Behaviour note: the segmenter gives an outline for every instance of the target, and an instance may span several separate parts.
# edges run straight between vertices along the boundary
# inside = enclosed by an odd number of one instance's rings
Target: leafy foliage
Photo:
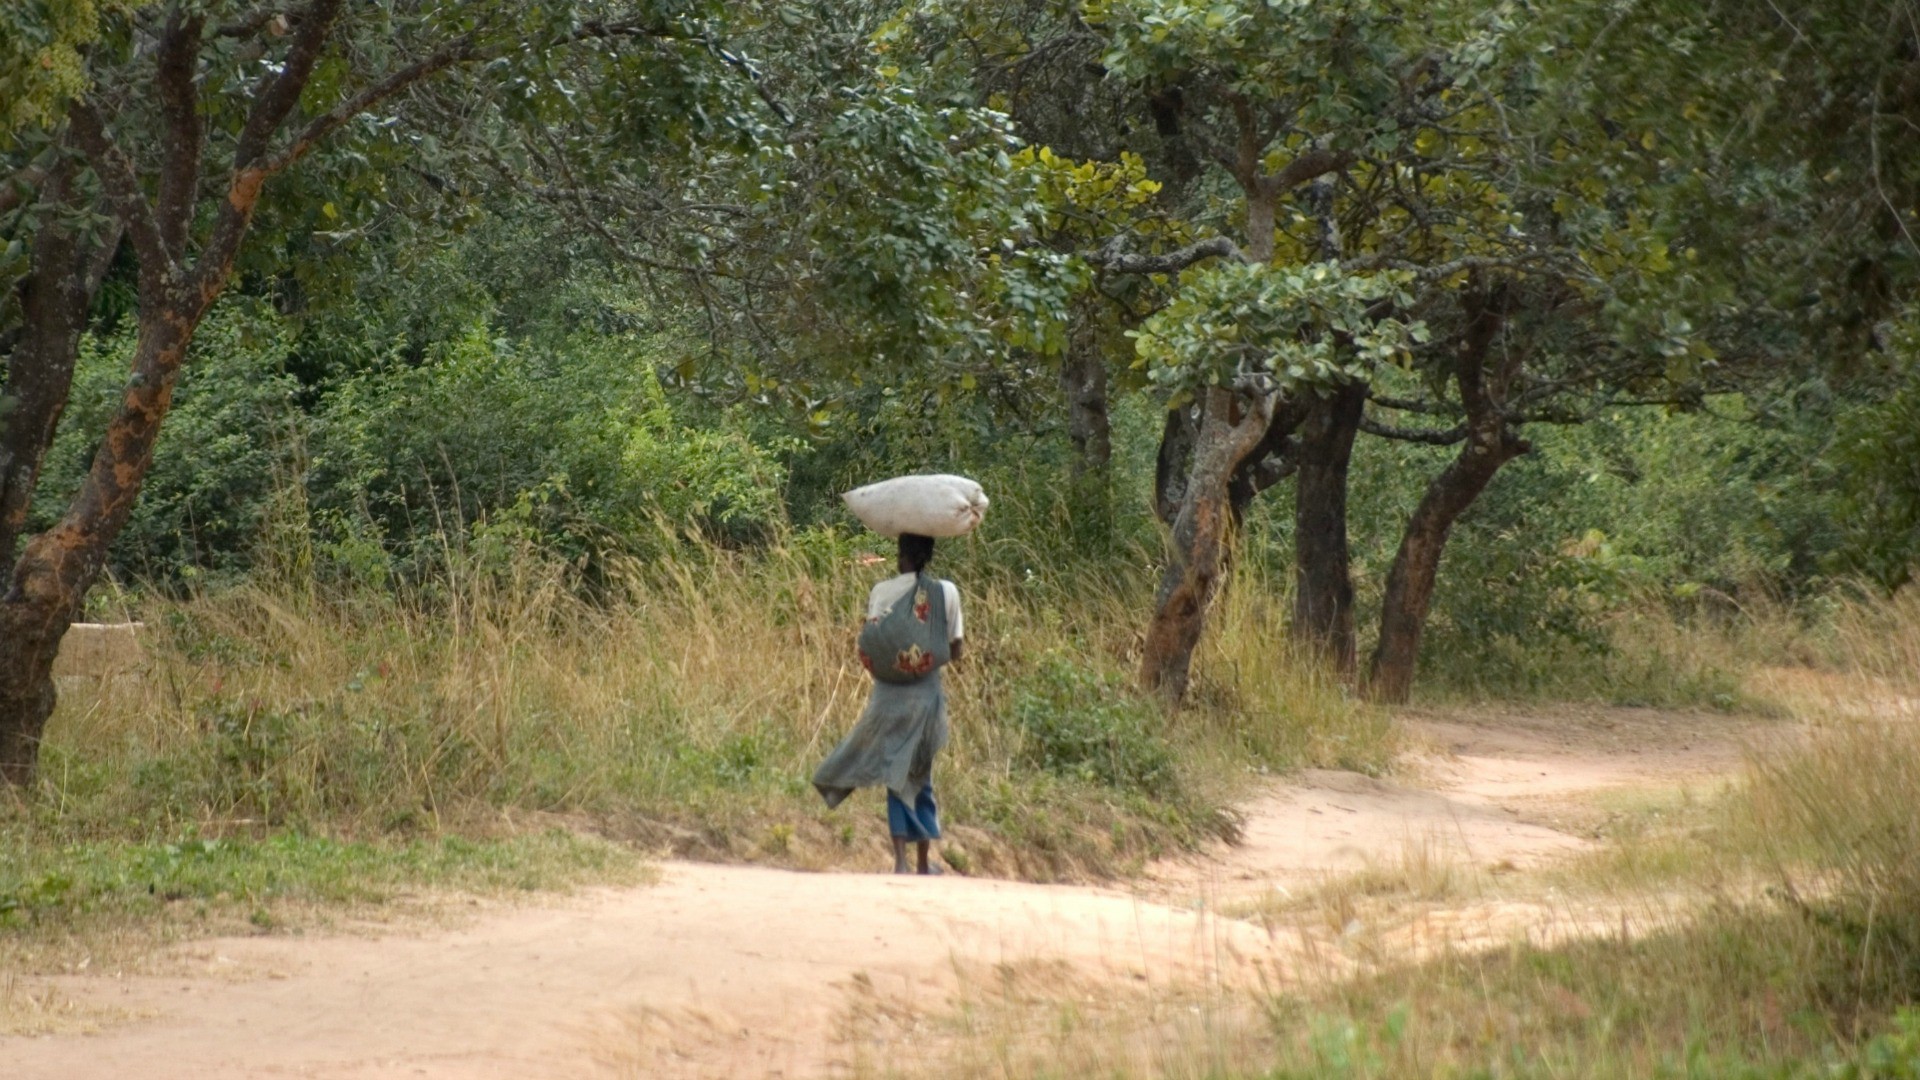
[[[1895,330],[1892,376],[1880,381],[1887,389],[1878,399],[1862,403],[1842,414],[1831,457],[1839,487],[1835,516],[1844,533],[1834,559],[1840,569],[1866,575],[1892,591],[1907,583],[1920,562],[1920,352],[1915,352],[1920,341],[1910,320],[1903,320]]]
[[[574,546],[622,546],[655,534],[656,518],[672,527],[751,533],[777,524],[785,515],[778,499],[785,473],[773,456],[737,429],[688,427],[669,405],[653,369],[671,343],[577,336],[555,349],[518,344],[481,326],[438,348],[419,366],[393,362],[347,379],[329,392],[313,443],[315,503],[344,515],[366,514],[397,544],[430,536],[435,528],[459,528],[539,493],[544,527]]]
[[[1089,670],[1072,656],[1057,654],[1044,658],[1033,685],[1022,691],[1013,702],[1013,718],[1024,737],[1023,754],[1031,766],[1067,778],[1157,797],[1172,795],[1177,782],[1173,752],[1160,729],[1160,713],[1150,701],[1134,697],[1104,673]]]
[[[103,21],[120,18],[144,5],[149,0],[46,0],[36,3],[10,5],[0,16],[0,150],[9,149],[16,137],[53,126],[69,98],[87,87],[86,51],[101,35]]]
[[[860,321],[838,326],[851,335],[835,343],[878,365],[991,354],[1004,334],[1047,351],[1058,348],[1062,332],[1056,319],[1072,277],[1063,261],[1043,249],[1015,249],[1011,241],[1029,235],[1042,212],[1035,177],[1012,161],[1020,143],[1003,115],[982,108],[926,107],[911,86],[886,85],[848,95],[851,102],[823,130],[821,152],[842,164],[817,191],[822,201],[811,207],[812,236],[823,250],[837,256],[822,268],[823,298]]]
[[[1240,384],[1263,375],[1264,389],[1293,393],[1359,374],[1371,365],[1404,357],[1407,344],[1427,338],[1424,325],[1374,317],[1373,310],[1383,304],[1408,305],[1405,273],[1351,274],[1324,262],[1294,268],[1229,262],[1187,272],[1173,301],[1145,323],[1136,336],[1141,363],[1149,367],[1153,381],[1172,392],[1176,402],[1207,385]]]
[[[412,365],[391,354],[354,374],[304,388],[287,370],[299,361],[298,338],[288,322],[243,302],[225,305],[204,327],[146,490],[115,552],[121,573],[164,583],[211,573],[229,580],[253,568],[283,565],[310,527],[318,534],[322,567],[360,580],[386,580],[396,568],[416,573],[447,541],[490,521],[534,544],[578,555],[647,550],[675,534],[704,532],[738,541],[763,536],[786,521],[784,457],[799,449],[791,438],[757,435],[717,414],[690,424],[687,405],[672,406],[654,370],[674,354],[672,339],[579,335],[549,345],[512,339],[474,325]],[[73,400],[42,478],[41,508],[59,507],[91,462],[90,440],[118,399],[132,334],[124,328],[86,343]]]

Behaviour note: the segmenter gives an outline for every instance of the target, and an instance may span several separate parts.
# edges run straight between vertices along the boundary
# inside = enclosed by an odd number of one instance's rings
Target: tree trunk
[[[1112,451],[1110,426],[1107,371],[1097,336],[1087,330],[1072,335],[1062,361],[1061,383],[1067,406],[1069,438],[1074,448],[1073,475],[1077,478],[1089,475],[1105,476],[1110,466]]]
[[[42,733],[57,701],[51,670],[62,638],[75,613],[9,601],[0,603],[0,640],[6,643],[0,650],[0,786],[23,786],[32,780]]]
[[[1314,398],[1308,396],[1287,398],[1277,403],[1265,435],[1235,471],[1229,486],[1229,500],[1236,529],[1241,524],[1255,497],[1294,473],[1297,467],[1295,432],[1305,420]]]
[[[182,298],[182,309],[142,318],[130,377],[120,408],[111,419],[87,477],[58,524],[28,541],[14,566],[9,590],[0,599],[0,626],[8,646],[0,662],[0,779],[16,785],[30,782],[43,730],[56,700],[51,671],[57,647],[105,563],[109,546],[124,526],[152,460],[157,435],[167,411],[192,332],[205,312],[205,304]]]
[[[1229,389],[1213,388],[1205,391],[1185,484],[1171,530],[1167,561],[1143,649],[1141,684],[1177,702],[1184,697],[1189,684],[1192,654],[1198,643],[1207,611],[1222,579],[1232,526],[1228,487],[1233,474],[1266,434],[1275,402],[1270,397],[1250,407]]]
[[[1443,551],[1455,520],[1474,502],[1500,467],[1526,450],[1523,442],[1494,432],[1491,440],[1471,438],[1451,464],[1431,481],[1407,525],[1387,580],[1378,642],[1370,663],[1367,692],[1376,700],[1403,704],[1408,698],[1416,669],[1421,638]]]
[[[1355,673],[1356,651],[1346,518],[1347,481],[1352,447],[1367,397],[1364,383],[1350,382],[1337,385],[1329,396],[1314,403],[1301,426],[1297,451],[1296,501],[1294,514],[1295,574],[1293,632],[1302,643],[1345,679]]]
[[[44,216],[33,239],[31,271],[21,291],[23,323],[7,354],[7,380],[0,401],[0,569],[12,566],[42,466],[69,396],[79,342],[102,278],[119,244],[120,228],[115,222],[101,243],[90,242],[59,217],[74,200],[72,164],[57,169],[47,181]]]
[[[1154,511],[1161,522],[1171,528],[1185,501],[1199,427],[1198,409],[1190,404],[1167,410],[1156,457],[1154,493]]]
[[[91,243],[59,217],[73,200],[74,165],[55,168],[46,182],[44,216],[33,239],[31,270],[22,290],[23,324],[7,355],[7,383],[0,401],[0,568],[12,568],[44,459],[69,397],[79,342],[96,293],[120,240],[120,226],[114,222],[101,242]],[[51,668],[62,638],[78,607],[31,603],[15,588],[0,598],[0,733],[0,786],[18,786],[30,781],[40,739],[56,700]]]
[[[1462,402],[1468,414],[1467,439],[1454,461],[1431,481],[1406,526],[1387,581],[1378,642],[1369,665],[1367,692],[1377,700],[1402,704],[1408,699],[1417,667],[1420,643],[1441,557],[1455,520],[1476,500],[1501,466],[1530,449],[1509,427],[1502,403],[1508,384],[1522,359],[1518,351],[1507,352],[1489,371],[1488,359],[1506,318],[1510,289],[1503,283],[1484,289],[1476,287],[1463,295],[1468,325],[1454,371]]]
[[[152,461],[156,441],[193,334],[227,284],[268,180],[296,163],[332,134],[395,95],[450,68],[482,58],[470,37],[457,38],[350,93],[345,100],[316,115],[300,115],[301,99],[347,5],[341,0],[311,0],[296,20],[276,63],[266,64],[247,94],[246,119],[233,134],[232,166],[220,198],[202,199],[207,136],[197,73],[220,61],[202,55],[208,18],[194,5],[176,5],[163,24],[155,21],[154,79],[150,92],[165,128],[152,155],[130,154],[116,141],[103,108],[115,94],[75,96],[67,105],[67,138],[85,158],[99,186],[98,208],[111,208],[139,261],[139,326],[130,378],[80,490],[55,526],[30,540],[20,552],[0,604],[0,648],[0,778],[16,784],[29,781],[52,700],[51,656],[105,563],[108,548],[123,528]],[[148,179],[140,165],[144,157],[158,166]]]
[[[1067,410],[1068,434],[1073,450],[1069,481],[1073,531],[1083,542],[1104,543],[1112,538],[1113,510],[1110,468],[1112,453],[1107,372],[1098,334],[1083,314],[1075,321],[1062,362],[1060,380]]]

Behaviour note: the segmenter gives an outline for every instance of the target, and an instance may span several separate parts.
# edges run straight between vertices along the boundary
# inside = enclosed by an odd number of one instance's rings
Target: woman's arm
[[[949,581],[943,581],[942,585],[949,618],[949,630],[952,635],[949,642],[950,652],[950,663],[961,659],[964,651],[964,616],[957,585]]]

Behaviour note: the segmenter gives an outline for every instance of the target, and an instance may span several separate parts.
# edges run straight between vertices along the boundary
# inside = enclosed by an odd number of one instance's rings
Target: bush
[[[1782,892],[1795,907],[1840,938],[1848,958],[1830,991],[1836,1001],[1909,1001],[1920,994],[1920,846],[1920,815],[1913,812],[1913,793],[1920,790],[1920,734],[1908,720],[1845,720],[1796,747],[1759,758],[1741,802],[1756,836],[1764,838]]]
[[[1844,533],[1834,561],[1839,570],[1866,575],[1890,590],[1906,582],[1920,561],[1920,328],[1902,323],[1894,342],[1900,365],[1882,396],[1843,413],[1831,452],[1840,489],[1835,515]]]
[[[1086,658],[1056,652],[1045,657],[1035,672],[1031,683],[1016,696],[1012,713],[1022,735],[1021,756],[1031,766],[1062,777],[1160,797],[1171,795],[1178,785],[1172,748],[1160,731],[1161,719],[1158,707],[1124,689],[1114,677],[1086,667]]]
[[[558,353],[495,337],[486,326],[475,326],[416,366],[395,362],[349,378],[329,392],[322,410],[314,460],[315,501],[342,520],[370,519],[374,534],[407,558],[430,554],[445,533],[461,533],[480,520],[512,512],[531,539],[575,557],[604,549],[641,550],[664,526],[738,540],[764,536],[786,520],[780,495],[787,475],[775,449],[756,442],[718,416],[707,426],[690,424],[672,407],[652,369],[669,346],[659,341],[580,337]]]
[[[1803,595],[1813,587],[1816,568],[1838,538],[1814,464],[1826,431],[1816,409],[1797,409],[1788,423],[1763,412],[1765,403],[1724,395],[1697,413],[1669,415],[1652,409],[1621,409],[1577,427],[1529,426],[1534,451],[1507,465],[1455,526],[1445,553],[1427,621],[1421,685],[1481,694],[1553,695],[1565,681],[1572,696],[1591,697],[1643,666],[1637,642],[1623,641],[1620,626],[1648,614],[1709,626],[1771,597]],[[1445,466],[1455,450],[1364,438],[1355,446],[1349,507],[1356,612],[1364,651],[1402,530],[1429,479]],[[1278,579],[1290,574],[1289,487],[1257,515],[1275,541],[1271,551],[1250,550],[1248,560]],[[1677,698],[1654,686],[1626,690],[1639,700],[1699,702],[1725,695],[1727,677],[1709,672],[1672,679]]]

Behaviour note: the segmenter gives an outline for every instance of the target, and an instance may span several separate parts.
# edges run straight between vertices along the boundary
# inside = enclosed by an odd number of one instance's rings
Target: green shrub
[[[1894,341],[1899,366],[1880,397],[1843,412],[1831,451],[1839,488],[1835,519],[1841,523],[1842,541],[1832,560],[1841,571],[1866,575],[1890,590],[1908,581],[1920,559],[1920,329],[1902,322]]]
[[[1671,679],[1674,695],[1659,686],[1620,686],[1644,665],[1637,642],[1622,641],[1621,622],[1647,614],[1706,627],[1737,620],[1744,608],[1806,593],[1823,556],[1838,539],[1814,462],[1825,440],[1825,422],[1815,409],[1794,410],[1786,420],[1766,412],[1770,404],[1730,395],[1713,399],[1698,413],[1669,414],[1651,409],[1620,409],[1576,427],[1531,426],[1526,430],[1535,450],[1504,467],[1451,531],[1426,624],[1421,687],[1480,694],[1535,696],[1629,696],[1641,701],[1705,702],[1723,696],[1732,678],[1711,672]],[[1362,437],[1354,450],[1348,515],[1357,621],[1365,650],[1406,519],[1455,450]],[[1278,580],[1290,578],[1291,487],[1255,508],[1270,550],[1249,550],[1247,560]]]
[[[1920,1010],[1910,1007],[1900,1009],[1894,1016],[1890,1030],[1877,1035],[1862,1047],[1855,1061],[1828,1074],[1848,1080],[1920,1080]]]
[[[1155,796],[1166,796],[1178,788],[1173,749],[1160,731],[1163,721],[1158,707],[1126,690],[1113,676],[1088,667],[1086,658],[1053,652],[1038,665],[1031,683],[1014,698],[1013,717],[1023,736],[1020,756],[1030,765],[1062,777]]]
[[[673,408],[653,371],[671,345],[657,340],[579,336],[558,351],[498,337],[485,325],[474,325],[464,336],[432,348],[424,364],[389,362],[330,387],[318,420],[312,480],[317,504],[332,515],[333,528],[323,551],[340,550],[356,563],[365,562],[364,537],[370,535],[411,560],[432,559],[448,535],[461,536],[484,520],[508,518],[521,537],[577,557],[606,548],[642,549],[666,527],[741,541],[763,536],[786,521],[781,495],[787,474],[776,449],[756,442],[722,415],[694,425]]]

